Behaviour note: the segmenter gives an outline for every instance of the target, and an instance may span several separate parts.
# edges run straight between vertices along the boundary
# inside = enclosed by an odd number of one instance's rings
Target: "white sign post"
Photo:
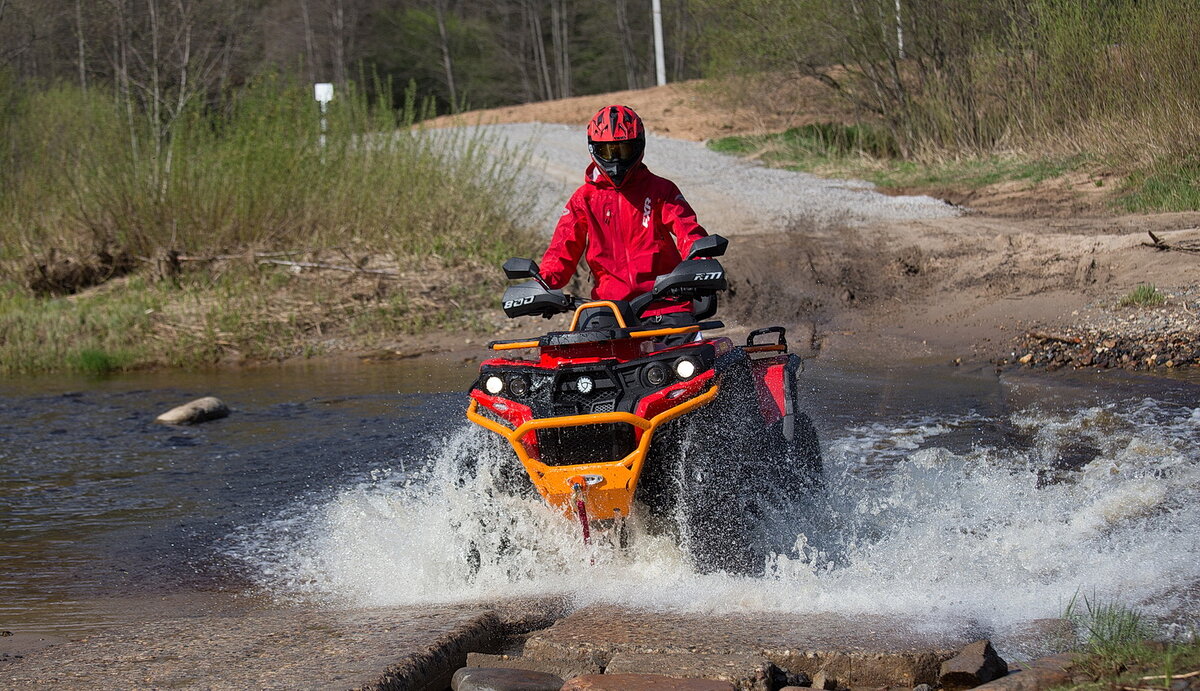
[[[326,113],[328,103],[334,98],[333,83],[314,83],[314,98],[319,104],[321,116],[320,121],[320,126],[319,145],[324,148],[326,141],[327,124]]]
[[[666,78],[663,39],[662,15],[661,8],[661,0],[653,0],[652,5],[652,15],[654,35],[655,53],[656,75],[657,86],[662,86],[666,84]]]

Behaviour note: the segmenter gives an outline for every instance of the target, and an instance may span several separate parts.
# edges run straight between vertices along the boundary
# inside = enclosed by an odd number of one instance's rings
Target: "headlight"
[[[493,395],[497,395],[503,391],[504,385],[503,381],[499,376],[492,375],[487,378],[485,382],[485,387],[488,393]]]
[[[513,376],[508,383],[509,389],[512,394],[517,397],[523,397],[528,393],[529,389],[528,381],[523,376]]]
[[[643,371],[643,374],[647,383],[653,386],[657,386],[661,385],[666,381],[667,375],[667,370],[662,364],[657,362],[647,365]]]
[[[689,379],[696,374],[697,368],[696,362],[689,358],[681,358],[674,363],[675,374],[681,379],[685,380]]]
[[[581,376],[576,381],[576,388],[579,393],[584,394],[591,392],[594,386],[593,380],[587,376]]]

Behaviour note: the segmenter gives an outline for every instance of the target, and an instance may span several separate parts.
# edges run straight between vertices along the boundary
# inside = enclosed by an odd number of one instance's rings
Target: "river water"
[[[492,464],[506,448],[466,423],[462,413],[471,364],[424,360],[387,364],[327,363],[205,373],[134,374],[104,379],[26,378],[0,383],[0,628],[67,634],[87,633],[121,615],[99,605],[117,598],[211,592],[265,594],[277,601],[343,606],[438,603],[556,593],[580,605],[597,602],[690,612],[874,613],[904,617],[929,628],[970,626],[1000,641],[1033,620],[1059,616],[1074,596],[1134,606],[1178,630],[1196,626],[1200,597],[1200,383],[1111,373],[1033,374],[918,364],[863,368],[810,360],[804,379],[808,407],[822,437],[827,496],[796,498],[812,507],[792,553],[774,558],[765,578],[694,573],[670,534],[637,525],[629,550],[582,546],[578,530],[535,502],[496,493],[489,473],[465,474],[464,466]],[[192,427],[170,428],[152,422],[157,413],[201,395],[218,395],[234,409],[229,418]],[[478,569],[468,565],[472,546],[483,554]]]

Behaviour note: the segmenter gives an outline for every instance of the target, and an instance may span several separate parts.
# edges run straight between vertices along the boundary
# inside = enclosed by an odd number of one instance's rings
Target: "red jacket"
[[[652,289],[655,277],[672,271],[690,249],[695,240],[708,235],[698,223],[695,213],[673,182],[653,174],[642,164],[631,170],[621,188],[615,188],[593,162],[586,170],[586,182],[578,188],[567,203],[540,264],[540,273],[552,288],[561,288],[570,280],[586,250],[586,259],[594,281],[591,297],[597,300],[625,300]],[[689,304],[660,304],[647,315],[688,310]]]

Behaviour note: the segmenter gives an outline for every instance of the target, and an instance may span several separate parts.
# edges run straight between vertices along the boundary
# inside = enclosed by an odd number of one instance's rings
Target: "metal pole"
[[[653,0],[652,4],[655,50],[657,85],[662,86],[666,84],[666,77],[663,38],[662,18],[661,7],[661,0]]]

